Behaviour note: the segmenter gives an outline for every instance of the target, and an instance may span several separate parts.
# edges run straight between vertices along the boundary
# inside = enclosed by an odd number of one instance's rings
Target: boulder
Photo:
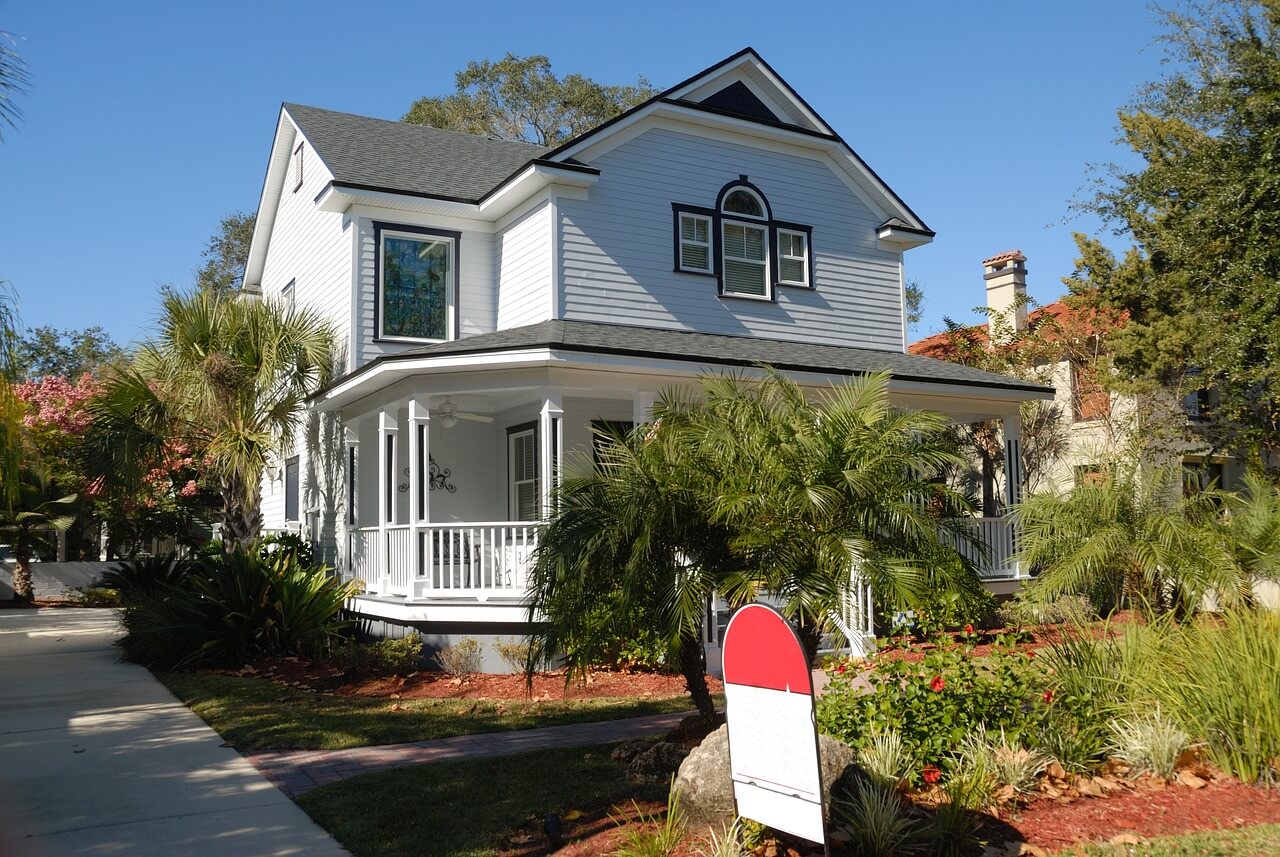
[[[721,726],[690,752],[680,767],[675,782],[682,805],[691,824],[718,826],[732,823],[735,815],[728,748],[728,726]],[[819,740],[821,776],[825,801],[829,811],[832,789],[855,761],[854,750],[844,743],[821,734]]]
[[[667,784],[671,781],[690,751],[681,745],[668,742],[658,742],[634,756],[627,766],[628,776],[635,781],[644,783]]]

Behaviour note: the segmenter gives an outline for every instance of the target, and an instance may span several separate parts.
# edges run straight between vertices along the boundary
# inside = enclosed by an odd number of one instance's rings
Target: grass
[[[571,810],[603,809],[634,800],[663,800],[667,786],[640,786],[627,781],[622,767],[610,760],[611,745],[540,751],[510,757],[443,762],[352,778],[308,793],[297,799],[302,808],[356,857],[489,857],[496,855],[504,837],[517,829],[541,830],[541,819],[550,812],[562,815]],[[613,826],[605,819],[603,830]]]
[[[441,738],[465,734],[506,731],[692,710],[688,697],[654,698],[612,698],[534,701],[527,700],[387,699],[323,694],[277,685],[267,679],[198,673],[157,673],[161,681],[226,740],[241,750],[338,749]]]
[[[1085,847],[1084,853],[1093,857],[1175,857],[1267,857],[1280,853],[1280,824],[1267,824],[1230,831],[1211,831],[1175,836],[1155,838],[1137,845],[1098,845]],[[1078,854],[1077,849],[1073,848],[1063,854]]]

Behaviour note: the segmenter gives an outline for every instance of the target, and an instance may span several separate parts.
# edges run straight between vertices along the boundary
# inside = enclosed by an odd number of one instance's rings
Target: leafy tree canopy
[[[1224,0],[1186,5],[1185,11],[1161,11],[1167,29],[1163,38],[1173,72],[1143,88],[1134,103],[1119,112],[1122,142],[1141,159],[1136,169],[1111,166],[1095,197],[1082,205],[1137,241],[1137,250],[1118,262],[1095,243],[1085,242],[1083,260],[1069,284],[1086,301],[1127,311],[1129,322],[1111,336],[1108,345],[1117,367],[1128,374],[1184,392],[1212,388],[1217,400],[1211,432],[1220,446],[1280,450],[1280,239],[1280,0]]]
[[[255,213],[235,212],[223,218],[217,232],[211,237],[202,257],[205,261],[197,273],[196,284],[199,291],[220,294],[236,293],[241,287],[245,272],[256,219]]]
[[[87,372],[121,362],[125,359],[126,353],[100,325],[78,330],[71,329],[59,330],[48,325],[30,330],[16,342],[14,350],[17,374],[23,381],[55,376],[74,381]]]
[[[656,91],[643,76],[633,85],[605,85],[577,73],[557,78],[546,55],[521,57],[508,53],[501,61],[473,61],[455,75],[456,92],[451,95],[419,98],[405,115],[402,121],[512,141],[522,141],[553,147],[596,126],[654,95]]]

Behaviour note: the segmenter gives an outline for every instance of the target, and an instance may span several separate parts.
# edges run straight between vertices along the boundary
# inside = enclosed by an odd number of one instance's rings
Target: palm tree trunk
[[[260,505],[260,487],[256,485],[251,488],[240,483],[238,479],[228,478],[221,489],[223,505],[222,512],[224,549],[230,551],[237,548],[247,551],[260,534],[262,525],[262,517]]]
[[[685,679],[687,689],[699,714],[710,723],[718,717],[714,702],[706,684],[706,672],[705,649],[699,636],[681,636],[679,644],[679,660],[681,672]]]
[[[802,617],[798,622],[796,630],[804,651],[807,663],[811,668],[816,662],[822,635],[820,628]]]
[[[30,602],[33,598],[33,579],[29,554],[17,554],[15,558],[15,565],[13,573],[13,586],[16,599]]]

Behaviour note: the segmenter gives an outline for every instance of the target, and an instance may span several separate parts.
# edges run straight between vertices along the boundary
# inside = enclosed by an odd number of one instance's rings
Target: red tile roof
[[[1106,322],[1106,316],[1095,310],[1073,309],[1060,300],[1031,311],[1028,315],[1028,326],[1033,327],[1049,322],[1058,324],[1064,333],[1070,333],[1074,329],[1079,335],[1096,335],[1112,325]],[[956,332],[944,331],[921,339],[908,345],[908,353],[941,359],[953,359],[956,352],[954,336],[960,335],[973,337],[977,343],[985,344],[988,336],[988,325],[984,323],[964,328]],[[1127,319],[1127,314],[1121,313],[1114,322],[1121,326]]]
[[[982,261],[983,266],[987,266],[1006,261],[1026,261],[1026,258],[1022,251],[1016,249],[1003,252]]]

